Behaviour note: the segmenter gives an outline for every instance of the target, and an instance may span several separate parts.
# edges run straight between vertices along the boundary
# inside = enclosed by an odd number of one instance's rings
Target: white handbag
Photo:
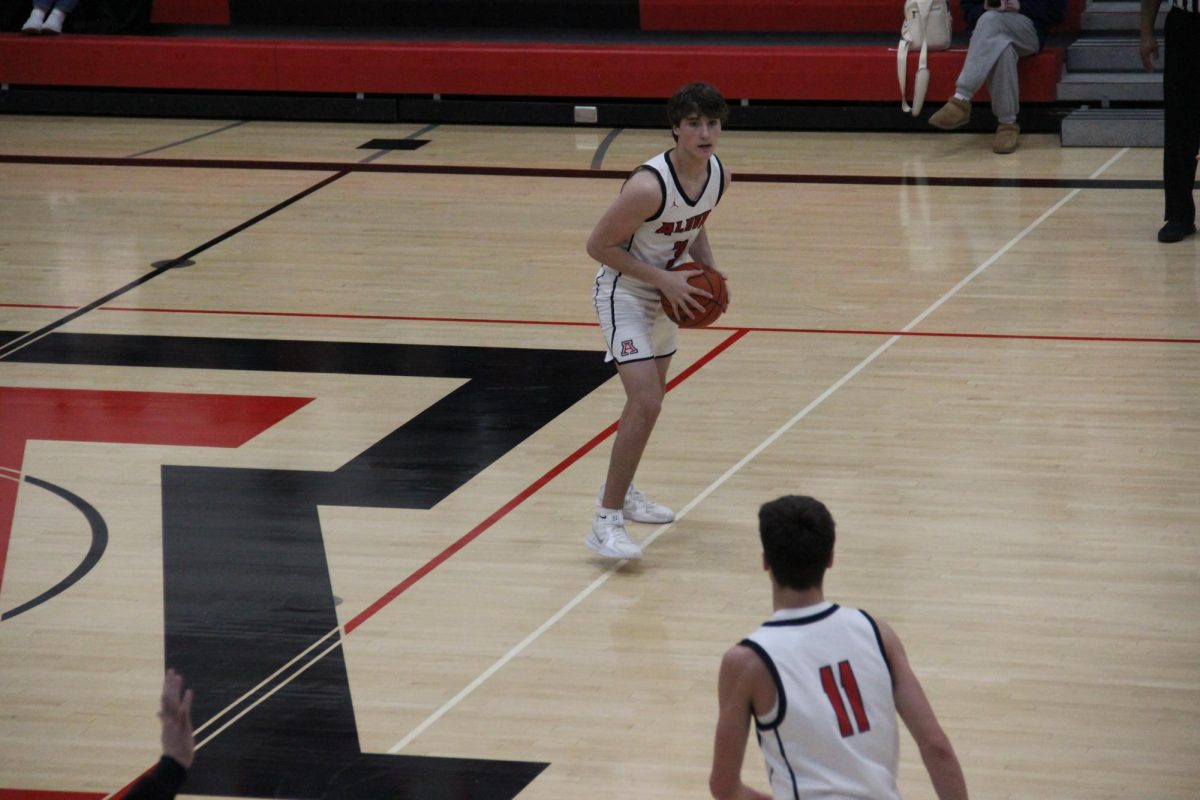
[[[928,86],[929,72],[927,65],[927,54],[929,50],[947,50],[950,46],[952,27],[952,17],[946,0],[906,0],[904,21],[897,53],[897,66],[902,110],[916,116],[921,112]],[[920,54],[914,88],[913,105],[908,105],[906,92],[907,58],[910,47],[920,47]]]

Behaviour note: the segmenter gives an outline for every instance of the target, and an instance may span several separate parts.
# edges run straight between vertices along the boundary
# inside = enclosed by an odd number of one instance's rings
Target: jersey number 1
[[[852,710],[858,733],[870,731],[870,726],[856,679],[849,661],[841,661],[838,665],[838,678],[834,674],[833,666],[827,665],[819,668],[822,686],[833,707],[842,737],[854,735],[856,731],[847,712],[842,693],[848,701]],[[840,677],[840,690],[838,683]]]

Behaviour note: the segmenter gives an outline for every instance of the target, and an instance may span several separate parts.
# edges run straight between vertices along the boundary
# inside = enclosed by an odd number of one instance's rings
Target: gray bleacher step
[[[1068,73],[1060,81],[1057,88],[1057,100],[1062,101],[1123,101],[1162,102],[1163,98],[1161,73],[1148,73],[1144,72],[1090,72]]]
[[[1163,111],[1159,109],[1096,109],[1084,108],[1072,112],[1061,121],[1061,146],[1066,147],[1163,147]]]
[[[1090,2],[1082,13],[1080,26],[1082,31],[1116,31],[1137,32],[1140,28],[1140,3],[1127,0],[1107,0],[1103,2]],[[1156,20],[1156,29],[1161,31],[1169,5],[1162,5]]]
[[[1067,69],[1071,72],[1091,71],[1098,72],[1135,72],[1144,71],[1140,56],[1139,37],[1126,35],[1124,36],[1106,36],[1078,39],[1069,45],[1066,56]],[[1158,68],[1160,71],[1162,60],[1165,56],[1165,47],[1160,36]]]

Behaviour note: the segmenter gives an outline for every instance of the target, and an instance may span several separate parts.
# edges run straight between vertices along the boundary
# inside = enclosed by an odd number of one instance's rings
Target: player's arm
[[[688,249],[688,253],[693,260],[702,264],[716,268],[716,262],[715,257],[708,240],[706,228],[701,228],[699,233]]]
[[[748,648],[739,645],[732,648],[725,654],[720,667],[718,690],[719,711],[715,737],[712,767],[709,783],[711,793],[716,800],[771,800],[771,796],[748,787],[740,779],[748,737],[756,683],[770,678],[760,658]]]
[[[718,268],[715,257],[708,239],[706,228],[701,228],[700,232],[689,248],[689,255],[693,260],[716,269],[726,279],[726,296],[727,302],[731,300],[731,294],[728,275]],[[723,192],[728,189],[731,181],[731,176],[727,169],[723,169]]]
[[[700,233],[689,248],[689,254],[695,261],[716,268],[717,264],[715,257],[708,240],[706,228],[701,228]],[[731,184],[731,174],[722,164],[722,199]],[[729,276],[725,276],[727,281]]]
[[[639,226],[657,212],[663,203],[662,189],[656,177],[649,170],[639,170],[633,174],[625,184],[620,194],[597,223],[587,242],[587,252],[594,260],[656,287],[680,315],[693,317],[692,309],[702,310],[702,305],[691,296],[711,297],[709,293],[687,283],[688,272],[670,272],[637,259],[628,252],[627,245]]]
[[[910,665],[901,641],[893,629],[885,623],[877,622],[892,671],[896,709],[916,743],[939,800],[967,800],[968,794],[963,771],[949,739],[941,727],[920,683]]]

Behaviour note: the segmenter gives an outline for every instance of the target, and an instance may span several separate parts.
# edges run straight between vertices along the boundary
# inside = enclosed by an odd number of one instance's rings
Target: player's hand
[[[674,310],[677,317],[690,319],[694,317],[693,309],[697,311],[703,311],[704,307],[696,298],[712,298],[711,293],[688,283],[688,279],[701,270],[665,270],[663,274],[662,283],[659,287],[660,291]]]
[[[194,749],[193,726],[191,716],[193,693],[190,688],[184,691],[182,677],[172,669],[167,669],[162,692],[160,710],[158,715],[162,724],[161,740],[164,754],[172,758],[185,768],[190,768],[194,758]]]
[[[1158,57],[1158,47],[1157,38],[1152,30],[1148,32],[1143,30],[1140,36],[1140,54],[1142,62],[1146,71],[1154,71],[1155,67],[1155,62]]]

